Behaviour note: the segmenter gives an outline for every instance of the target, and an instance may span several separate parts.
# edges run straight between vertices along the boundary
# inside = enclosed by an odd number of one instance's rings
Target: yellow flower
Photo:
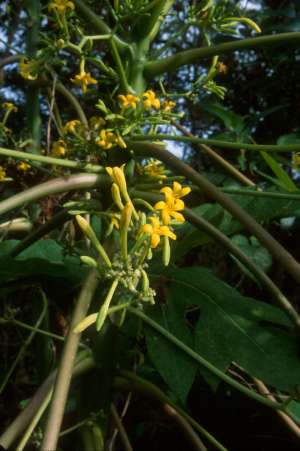
[[[191,192],[191,188],[189,187],[181,187],[183,186],[179,183],[175,181],[173,183],[173,189],[169,187],[165,187],[160,190],[160,192],[164,193],[166,198],[169,196],[173,197],[175,199],[180,199],[185,196],[189,194]]]
[[[154,208],[157,210],[162,210],[162,219],[164,224],[168,225],[173,217],[175,219],[181,223],[185,221],[184,216],[178,212],[184,210],[184,202],[180,199],[187,195],[191,192],[191,187],[182,187],[180,183],[173,181],[173,189],[169,187],[165,187],[160,190],[165,196],[165,201],[161,201],[155,204]]]
[[[227,65],[222,62],[218,62],[216,66],[218,73],[225,74],[225,76],[228,72],[228,70],[229,70]]]
[[[67,150],[64,141],[61,139],[53,143],[52,150],[52,154],[55,156],[63,156],[65,155]]]
[[[49,4],[48,9],[50,12],[52,9],[57,11],[58,14],[62,16],[63,15],[65,14],[66,9],[70,8],[68,9],[74,10],[75,7],[73,2],[68,0],[54,0]]]
[[[144,107],[148,109],[152,107],[156,108],[154,109],[159,109],[160,107],[160,101],[157,97],[156,99],[156,95],[153,90],[148,90],[143,94],[143,98],[146,99],[143,101]]]
[[[140,231],[147,234],[151,235],[151,247],[155,249],[158,245],[160,241],[160,237],[162,236],[166,236],[174,240],[176,240],[176,235],[170,230],[168,226],[164,225],[161,225],[159,220],[157,217],[153,216],[154,217],[150,217],[152,224],[145,224],[141,227]]]
[[[70,120],[72,121],[68,121],[63,128],[64,133],[75,133],[76,129],[76,127],[80,125],[81,124],[79,120]]]
[[[166,201],[161,201],[156,203],[154,207],[157,210],[161,210],[162,212],[162,220],[164,225],[168,225],[171,221],[171,218],[173,218],[179,222],[182,223],[185,221],[184,216],[180,213],[178,212],[184,210],[184,202],[180,199],[176,199],[171,196],[167,196],[169,197],[166,197]]]
[[[120,135],[116,136],[113,132],[109,132],[108,130],[103,129],[102,131],[101,129],[100,135],[96,140],[96,144],[106,150],[111,148],[115,144],[120,146],[122,148],[126,148],[127,146],[126,144]]]
[[[129,94],[127,95],[118,95],[118,100],[122,103],[122,107],[126,109],[130,108],[131,107],[135,109],[136,109],[137,105],[137,103],[139,100],[140,99],[136,96]]]
[[[295,166],[299,166],[300,164],[300,154],[299,152],[295,154],[294,154],[292,158],[292,161]]]
[[[163,103],[163,111],[165,112],[169,112],[176,106],[176,102],[169,100],[165,100]]]
[[[3,181],[5,179],[6,175],[6,171],[1,165],[0,168],[0,181]]]
[[[22,77],[28,80],[33,80],[37,79],[38,75],[36,72],[37,72],[38,64],[37,62],[33,60],[28,60],[27,58],[23,58],[20,60],[19,67],[20,73]]]
[[[115,134],[104,129],[102,131],[101,129],[100,136],[97,138],[96,143],[96,144],[106,150],[111,148],[116,141],[116,136]]]
[[[144,165],[143,171],[147,176],[155,178],[164,178],[166,177],[165,172],[166,174],[166,170],[164,166],[157,160],[150,160],[150,161],[145,167]]]
[[[20,171],[27,172],[31,167],[31,165],[27,163],[22,161],[17,164],[17,169]]]
[[[75,77],[73,80],[71,77],[71,82],[72,82],[77,85],[81,86],[83,93],[86,93],[87,91],[87,86],[90,84],[97,84],[97,80],[94,79],[89,72],[87,74],[84,70],[79,73],[80,74],[75,75]]]
[[[4,102],[3,105],[4,108],[8,110],[11,110],[13,112],[17,112],[18,110],[18,109],[13,103],[9,102]]]

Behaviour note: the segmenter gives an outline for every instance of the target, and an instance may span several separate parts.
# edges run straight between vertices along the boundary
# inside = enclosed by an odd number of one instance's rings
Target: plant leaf
[[[150,358],[158,371],[167,384],[184,405],[194,379],[197,369],[197,364],[194,362],[179,349],[155,331],[150,328],[146,328],[145,332],[148,351]],[[171,301],[165,305],[161,305],[149,308],[147,314],[167,330],[176,336],[187,345],[191,347],[193,342],[191,333],[186,324],[184,318],[184,303],[175,304]]]

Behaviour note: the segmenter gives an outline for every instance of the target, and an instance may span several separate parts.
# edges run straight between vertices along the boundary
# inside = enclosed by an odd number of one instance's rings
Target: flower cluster
[[[161,104],[160,98],[158,98],[153,90],[147,90],[142,94],[141,99],[137,96],[131,94],[123,95],[118,95],[118,99],[120,102],[123,110],[130,109],[128,108],[136,109],[139,103],[142,103],[145,109],[150,109],[154,108],[154,109],[158,110],[162,107],[163,111],[168,113],[176,106],[175,102],[170,100],[166,100]]]
[[[54,142],[52,146],[52,154],[55,156],[60,157],[65,156],[65,155],[67,151],[65,143],[62,139],[59,140]]]
[[[19,65],[19,70],[21,75],[24,79],[31,80],[36,80],[38,76],[38,74],[39,62],[34,60],[30,60],[26,58],[21,58]]]
[[[22,161],[18,163],[16,167],[17,167],[18,170],[24,173],[28,172],[31,167],[31,165],[26,162]]]
[[[120,135],[117,135],[112,132],[105,129],[101,129],[99,136],[96,140],[97,145],[105,150],[111,149],[113,145],[117,145],[122,148],[127,148],[126,144]]]
[[[160,201],[153,207],[141,199],[132,199],[128,191],[125,172],[125,164],[120,167],[107,167],[106,170],[111,179],[111,190],[113,205],[101,215],[109,220],[106,236],[113,234],[114,250],[111,258],[107,253],[89,224],[82,216],[76,215],[78,224],[99,255],[100,262],[90,256],[81,257],[82,262],[97,269],[101,278],[109,281],[110,286],[98,313],[90,314],[75,326],[74,333],[80,333],[95,322],[97,330],[101,329],[107,317],[113,313],[119,310],[125,314],[127,306],[134,304],[140,305],[144,302],[154,303],[155,292],[150,287],[147,274],[148,260],[153,257],[153,253],[162,251],[163,263],[168,265],[170,258],[170,250],[169,239],[176,240],[173,218],[178,222],[184,222],[184,217],[177,212],[184,209],[184,202],[180,199],[190,192],[190,187],[182,187],[178,182],[174,182],[172,187],[164,187],[161,191],[165,197],[165,201]],[[135,208],[142,204],[150,213]],[[111,307],[113,299],[115,299],[115,305]]]

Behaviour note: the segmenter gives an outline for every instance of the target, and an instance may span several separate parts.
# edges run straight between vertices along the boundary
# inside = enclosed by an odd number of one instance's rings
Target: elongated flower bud
[[[73,330],[73,333],[81,333],[91,325],[96,322],[96,321],[98,314],[99,313],[94,313],[90,315],[89,315],[77,324]]]
[[[76,220],[79,226],[83,232],[91,242],[108,267],[111,267],[111,262],[106,252],[96,236],[95,233],[86,219],[79,215],[76,215]]]
[[[121,218],[121,224],[120,224],[122,232],[125,229],[127,231],[129,227],[133,210],[132,204],[131,203],[127,203],[123,209],[122,211]]]
[[[105,299],[104,302],[101,307],[97,317],[96,323],[96,327],[97,331],[100,331],[103,325],[108,314],[109,307],[112,300],[114,294],[119,282],[119,278],[116,278],[113,282]]]
[[[113,183],[111,189],[112,196],[113,200],[117,206],[121,211],[123,210],[124,206],[121,199],[120,192],[118,185],[115,183]]]
[[[98,266],[98,264],[96,260],[89,256],[81,256],[80,259],[84,264],[86,264],[91,267],[97,268]]]

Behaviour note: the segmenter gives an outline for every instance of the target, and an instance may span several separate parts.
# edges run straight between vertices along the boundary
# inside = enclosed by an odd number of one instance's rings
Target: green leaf
[[[269,166],[273,172],[278,178],[281,182],[283,187],[289,191],[297,191],[297,187],[293,181],[289,176],[287,173],[280,165],[269,153],[261,151],[260,153],[263,158]]]
[[[259,197],[250,195],[234,194],[229,194],[230,197],[259,222],[266,222],[276,218],[296,217],[300,217],[300,199],[298,200]],[[204,218],[216,226],[222,232],[228,236],[243,230],[243,225],[232,217],[229,213],[220,206],[216,204],[211,204],[207,203],[193,209],[194,213]],[[177,234],[179,239],[177,240],[175,254],[177,258],[181,257],[194,248],[210,242],[211,238],[187,222],[182,226],[177,228]],[[245,191],[246,193],[251,190],[247,188]]]
[[[296,339],[293,335],[293,328],[289,320],[283,312],[277,308],[251,298],[244,297],[235,290],[211,274],[206,268],[192,268],[169,270],[168,277],[171,282],[171,293],[169,302],[176,304],[181,302],[190,306],[195,305],[200,306],[200,315],[195,328],[195,350],[202,356],[222,371],[226,371],[233,360],[249,373],[261,379],[266,383],[278,389],[290,391],[300,382],[300,364],[298,354],[298,344]],[[215,387],[216,381],[210,377],[200,368],[203,375]]]
[[[293,400],[288,404],[287,411],[292,417],[292,418],[300,424],[300,403],[296,401]]]
[[[155,331],[150,328],[146,328],[145,332],[148,351],[151,360],[159,373],[166,383],[183,404],[185,404],[186,399],[195,377],[197,369],[197,365],[179,349]],[[165,305],[161,305],[149,308],[147,314],[154,320],[189,346],[192,347],[192,335],[186,324],[184,317],[184,307],[183,303],[176,304],[171,301]]]
[[[282,135],[278,138],[277,143],[279,145],[285,145],[294,144],[298,144],[300,143],[299,134],[295,133],[291,133],[289,134]]]
[[[242,133],[246,127],[245,121],[245,117],[242,117],[226,109],[220,104],[202,104],[202,108],[206,111],[221,119],[225,126],[228,130],[233,131],[238,135]]]
[[[264,270],[265,272],[269,270],[272,264],[272,257],[266,248],[263,247],[256,238],[252,236],[248,240],[248,237],[239,234],[232,237],[231,241],[236,245],[249,257],[255,262],[257,266]],[[231,256],[244,273],[257,283],[260,285],[259,281],[256,278],[246,267],[233,256]]]
[[[66,279],[70,282],[76,285],[80,282],[86,273],[86,269],[81,266],[78,258],[65,256],[63,248],[53,240],[39,240],[15,258],[10,257],[8,254],[19,241],[14,240],[10,240],[0,243],[0,281],[8,281],[35,276],[44,276],[59,279]]]

